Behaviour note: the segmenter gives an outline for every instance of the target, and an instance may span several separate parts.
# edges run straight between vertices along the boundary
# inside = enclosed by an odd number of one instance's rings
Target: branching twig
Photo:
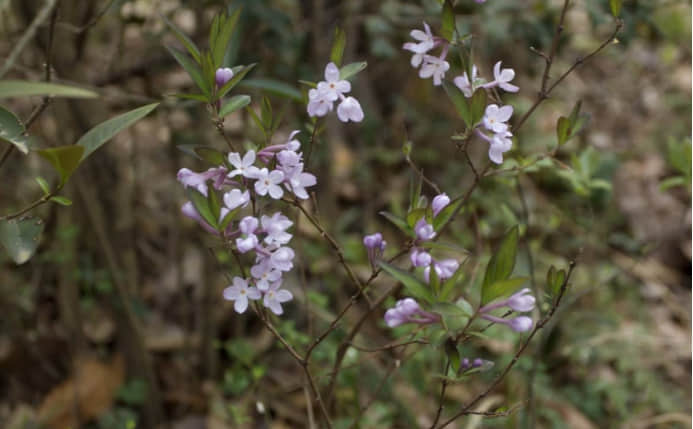
[[[470,409],[477,403],[491,392],[503,379],[517,362],[522,354],[538,331],[544,327],[550,320],[559,306],[568,286],[570,278],[575,266],[575,262],[571,260],[568,272],[553,305],[548,313],[539,321],[519,348],[510,362],[504,369],[491,383],[485,390],[473,399],[458,412],[440,425],[437,429],[441,429],[448,425],[458,418],[464,415],[470,414]]]

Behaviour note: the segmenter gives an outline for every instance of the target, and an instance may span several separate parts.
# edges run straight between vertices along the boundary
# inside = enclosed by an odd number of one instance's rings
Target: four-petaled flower
[[[508,126],[506,122],[509,120],[513,113],[513,106],[507,105],[500,107],[495,104],[491,104],[486,107],[485,114],[483,118],[483,123],[485,128],[495,133],[500,133],[508,130]]]
[[[424,59],[424,55],[429,51],[435,47],[435,39],[428,24],[424,22],[424,27],[425,31],[415,29],[410,32],[411,37],[418,41],[418,43],[408,42],[403,45],[403,49],[413,52],[414,54],[411,59],[411,65],[416,68],[420,66]]]
[[[332,62],[327,64],[324,73],[325,81],[319,82],[317,86],[317,90],[324,95],[325,98],[329,101],[334,101],[340,98],[341,95],[351,91],[351,84],[346,80],[340,80],[340,72],[338,67]]]
[[[432,77],[435,86],[441,85],[442,79],[445,75],[446,72],[450,67],[449,63],[443,58],[429,55],[424,55],[424,63],[419,71],[419,76],[424,79]]]
[[[255,178],[258,171],[257,167],[252,165],[255,163],[256,155],[254,151],[250,150],[241,159],[239,153],[229,153],[228,158],[229,163],[236,168],[228,173],[228,177],[231,178],[240,175],[247,178]]]
[[[493,68],[495,82],[500,88],[508,92],[515,92],[519,91],[519,87],[508,83],[513,80],[515,76],[515,71],[511,68],[501,69],[501,61],[498,61],[494,66],[494,70]]]
[[[280,289],[281,285],[281,279],[271,284],[268,290],[265,292],[263,300],[263,305],[271,310],[274,314],[279,315],[283,314],[283,309],[281,303],[287,302],[293,299],[292,293],[285,289]]]
[[[239,313],[244,313],[248,306],[248,300],[257,300],[261,298],[261,294],[257,288],[249,286],[247,281],[239,277],[233,277],[233,285],[226,288],[223,293],[224,298],[228,300],[234,301],[234,310]]]
[[[256,181],[254,185],[255,191],[258,195],[264,196],[269,193],[270,197],[274,199],[280,199],[283,195],[283,190],[279,185],[284,181],[284,173],[279,170],[274,170],[269,172],[267,168],[263,168],[258,170],[255,176]]]

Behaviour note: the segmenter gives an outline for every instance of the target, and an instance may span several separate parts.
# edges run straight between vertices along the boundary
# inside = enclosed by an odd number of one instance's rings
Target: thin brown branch
[[[444,428],[458,418],[464,415],[470,414],[470,409],[491,392],[505,377],[514,366],[531,341],[538,331],[544,327],[551,319],[557,309],[560,305],[562,299],[566,291],[573,271],[576,265],[574,261],[571,261],[567,275],[560,289],[559,293],[547,315],[538,322],[525,340],[515,354],[513,358],[500,374],[495,378],[487,388],[473,399],[459,411],[439,426],[438,429]]]

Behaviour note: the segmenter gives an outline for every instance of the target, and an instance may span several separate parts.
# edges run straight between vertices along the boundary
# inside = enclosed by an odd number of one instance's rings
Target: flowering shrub
[[[195,153],[212,165],[200,174],[183,167],[177,175],[190,200],[182,204],[182,214],[196,221],[204,231],[216,237],[235,261],[222,297],[231,301],[237,314],[251,309],[301,367],[325,427],[331,427],[335,400],[335,390],[346,355],[365,318],[374,313],[382,315],[384,323],[400,340],[382,347],[386,351],[418,342],[439,351],[443,364],[439,407],[430,427],[441,429],[463,415],[478,413],[473,408],[509,372],[534,335],[550,320],[567,290],[574,263],[567,270],[551,268],[543,296],[535,286],[523,287],[530,279],[513,275],[521,235],[519,226],[509,230],[489,260],[480,285],[467,278],[461,267],[471,255],[463,247],[444,242],[448,227],[462,211],[478,184],[500,166],[517,143],[517,133],[527,118],[572,68],[549,84],[548,76],[561,31],[557,31],[551,52],[544,54],[546,65],[537,102],[518,120],[513,122],[514,107],[501,101],[500,92],[516,93],[521,89],[513,83],[516,73],[498,60],[492,68],[493,80],[486,80],[472,59],[469,37],[458,32],[452,1],[443,1],[439,34],[427,23],[409,33],[415,41],[403,44],[403,50],[412,53],[411,64],[422,79],[432,78],[432,85],[447,95],[460,116],[463,131],[452,137],[474,176],[473,184],[457,197],[451,188],[445,192],[413,164],[411,145],[405,146],[404,155],[417,174],[406,214],[382,213],[399,231],[403,247],[392,251],[379,231],[365,236],[362,242],[370,264],[370,274],[365,278],[346,261],[341,245],[326,231],[315,213],[317,180],[301,147],[309,153],[323,129],[321,122],[335,109],[338,120],[355,127],[369,116],[352,94],[351,80],[367,66],[364,62],[341,65],[346,35],[338,29],[330,57],[319,82],[304,81],[303,99],[308,117],[305,133],[295,129],[284,143],[270,141],[278,125],[272,116],[269,100],[263,99],[259,117],[248,95],[227,96],[254,66],[227,67],[219,54],[231,36],[235,18],[222,15],[215,23],[219,28],[210,41],[210,53],[202,52],[173,28],[192,58],[183,59],[178,51],[173,55],[192,77],[202,93],[182,96],[205,102],[221,136],[229,146],[228,154],[206,146]],[[294,269],[297,252],[292,246],[292,227],[304,217],[331,247],[353,287],[353,297],[312,341],[302,348],[282,335],[280,318],[292,303],[297,286],[287,279],[287,273]],[[464,355],[464,343],[484,334],[491,325],[507,326],[515,336],[525,334],[513,360],[500,371],[488,389],[452,413],[443,413],[446,387],[473,374],[494,369],[494,361]],[[366,299],[369,310],[347,332],[333,359],[333,369],[324,384],[316,378],[311,362],[314,352],[337,328],[352,307]],[[223,130],[224,117],[245,107],[267,139],[255,147],[239,150]],[[562,117],[556,127],[560,145],[576,134],[584,124],[578,104],[569,117]],[[481,169],[467,156],[468,145],[487,144],[489,162]],[[385,272],[398,283],[374,300],[370,295],[374,283]],[[461,68],[447,61],[452,53],[460,57]],[[436,192],[430,203],[424,192],[424,185]],[[388,298],[401,295],[390,309],[384,305]],[[614,39],[615,34],[590,55],[596,54]],[[309,136],[303,145],[297,136]],[[554,151],[539,157],[551,157]]]

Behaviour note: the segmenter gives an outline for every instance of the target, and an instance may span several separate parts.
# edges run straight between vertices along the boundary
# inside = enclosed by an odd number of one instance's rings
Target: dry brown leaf
[[[54,388],[44,399],[39,410],[39,422],[53,429],[62,429],[79,427],[83,423],[97,417],[110,408],[117,390],[123,382],[124,376],[124,364],[122,356],[116,356],[111,362],[105,363],[93,357],[84,357],[77,360],[75,375]]]

